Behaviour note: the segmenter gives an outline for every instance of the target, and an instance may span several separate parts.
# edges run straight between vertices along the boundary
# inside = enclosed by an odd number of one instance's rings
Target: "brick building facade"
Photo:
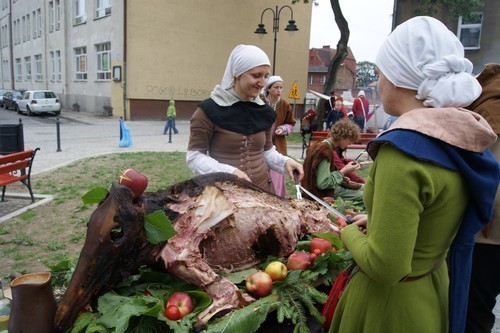
[[[329,65],[336,53],[336,49],[333,49],[328,45],[321,48],[312,48],[309,52],[309,64],[307,88],[319,92],[323,93]],[[350,48],[348,48],[348,54],[337,73],[337,77],[334,89],[338,94],[342,94],[342,92],[347,90],[354,91],[356,87],[356,61]]]

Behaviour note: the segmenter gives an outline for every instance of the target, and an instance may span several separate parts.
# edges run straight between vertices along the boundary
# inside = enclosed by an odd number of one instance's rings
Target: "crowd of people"
[[[491,260],[499,260],[499,208],[495,206],[494,223],[489,225],[500,180],[498,143],[492,155],[489,148],[494,144],[500,131],[500,118],[497,105],[500,93],[492,93],[496,104],[481,103],[476,112],[466,109],[484,94],[480,82],[472,74],[472,64],[464,55],[464,49],[458,38],[436,19],[422,16],[413,18],[398,26],[389,36],[378,52],[376,63],[378,90],[385,112],[395,119],[393,124],[368,145],[368,152],[374,161],[366,181],[358,176],[359,163],[345,158],[344,153],[348,145],[357,141],[365,125],[368,103],[361,89],[349,114],[334,91],[324,105],[327,112],[325,119],[329,134],[326,139],[309,147],[303,164],[287,156],[286,136],[291,133],[296,122],[291,107],[281,96],[284,82],[280,76],[270,76],[270,63],[266,54],[254,45],[239,45],[231,52],[221,83],[214,88],[208,99],[200,102],[191,119],[187,163],[194,173],[227,172],[254,183],[268,191],[285,197],[285,174],[292,179],[295,172],[303,186],[318,197],[349,200],[367,213],[357,215],[354,222],[342,230],[341,239],[359,269],[352,277],[337,306],[329,332],[462,332],[484,332],[492,326],[491,311],[499,291],[499,264],[491,276],[482,272],[491,268]],[[499,90],[500,65],[490,70],[487,83]]]

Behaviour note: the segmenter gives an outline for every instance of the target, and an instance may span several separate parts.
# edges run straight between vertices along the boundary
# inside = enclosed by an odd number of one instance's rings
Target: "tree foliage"
[[[419,5],[415,11],[416,15],[423,15],[436,16],[436,14],[444,14],[451,18],[455,18],[461,15],[467,19],[471,19],[474,15],[473,11],[485,5],[481,0],[420,0]]]
[[[374,82],[378,80],[378,76],[375,71],[375,64],[371,62],[365,61],[361,61],[363,62],[358,62],[356,66],[356,78],[357,76],[356,85],[359,87],[365,87],[372,82]]]

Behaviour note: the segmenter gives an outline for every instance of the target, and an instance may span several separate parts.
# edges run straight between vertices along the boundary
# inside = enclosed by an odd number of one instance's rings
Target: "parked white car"
[[[29,117],[35,113],[53,112],[56,116],[60,114],[61,110],[61,106],[59,100],[53,91],[43,90],[29,90],[24,92],[22,98],[17,101],[17,111],[19,114],[26,113]]]

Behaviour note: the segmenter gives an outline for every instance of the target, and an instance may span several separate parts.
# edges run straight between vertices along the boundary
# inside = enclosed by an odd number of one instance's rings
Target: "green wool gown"
[[[368,216],[367,233],[363,234],[354,224],[347,227],[341,233],[342,241],[360,267],[360,271],[354,275],[338,304],[329,332],[354,333],[358,332],[375,333],[443,333],[448,331],[448,290],[449,282],[445,260],[447,252],[457,231],[468,200],[464,184],[459,174],[431,163],[418,161],[388,144],[384,144],[380,149],[371,170],[365,186],[364,197]],[[438,263],[442,263],[435,271],[415,281],[399,282],[406,277],[419,276],[430,271]]]

